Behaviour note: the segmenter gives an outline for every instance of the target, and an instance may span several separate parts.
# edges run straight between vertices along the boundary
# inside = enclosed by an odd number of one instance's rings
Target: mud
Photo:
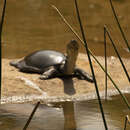
[[[95,89],[95,85],[86,81],[77,79],[78,78],[69,79],[65,79],[63,80],[58,78],[47,80],[40,80],[39,77],[41,75],[35,74],[29,74],[20,72],[15,68],[9,65],[10,59],[2,59],[2,102],[5,103],[13,103],[20,102],[18,103],[27,102],[37,101],[39,100],[49,102],[58,101],[81,100],[85,100],[93,98],[96,98]],[[115,57],[109,57],[108,60],[108,71],[113,79],[120,89],[124,91],[126,89],[128,93],[129,89],[129,83],[127,78],[118,59]],[[94,69],[99,90],[101,95],[104,96],[105,82],[105,75],[104,73],[96,62],[92,59]],[[88,61],[87,56],[84,54],[79,54],[77,62],[77,66],[83,69],[90,74],[91,74],[91,72]],[[109,92],[114,94],[118,94],[117,90],[115,89],[110,80],[108,80],[108,86]],[[130,59],[126,58],[128,59],[123,58],[124,63],[127,69],[128,73],[130,73]],[[97,58],[104,67],[104,58],[102,57],[97,57]],[[15,59],[13,60],[17,60],[19,59]]]

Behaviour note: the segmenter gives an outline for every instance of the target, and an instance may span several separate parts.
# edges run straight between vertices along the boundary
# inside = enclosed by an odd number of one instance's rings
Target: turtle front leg
[[[57,77],[57,76],[59,73],[57,69],[53,67],[51,68],[50,68],[46,71],[40,76],[40,79],[44,80],[53,78]]]
[[[86,80],[92,83],[94,82],[93,79],[93,77],[83,70],[79,68],[75,68],[74,72],[74,76],[78,78],[79,79]]]

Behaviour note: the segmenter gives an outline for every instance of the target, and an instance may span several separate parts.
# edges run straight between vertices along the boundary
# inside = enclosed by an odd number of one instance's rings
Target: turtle
[[[67,55],[66,57],[63,53],[53,50],[38,50],[40,51],[36,51],[26,56],[22,59],[18,61],[12,61],[11,60],[10,65],[15,67],[19,69],[19,71],[29,73],[34,73],[43,74],[40,77],[40,79],[44,79],[44,80],[53,78],[58,77],[62,78],[69,77],[77,77],[79,79],[86,80],[92,83],[93,82],[93,78],[88,73],[81,69],[77,67],[75,67],[73,74],[69,75],[66,75],[64,72],[64,67],[67,60]]]

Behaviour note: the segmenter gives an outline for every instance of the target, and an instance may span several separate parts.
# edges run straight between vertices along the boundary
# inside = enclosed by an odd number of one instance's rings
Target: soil
[[[80,80],[76,78],[71,79],[62,79],[56,78],[48,80],[41,80],[39,79],[40,75],[38,74],[31,74],[19,72],[17,69],[9,65],[10,59],[2,59],[2,103],[16,103],[31,102],[40,101],[38,100],[45,102],[64,101],[77,100],[85,100],[91,98],[92,98],[92,96],[95,92],[95,87],[93,83],[89,83],[88,81]],[[113,57],[109,57],[108,60],[108,71],[110,74],[112,78],[120,89],[128,88],[129,84],[129,82],[118,59],[119,58]],[[92,59],[92,61],[98,86],[99,91],[102,92],[105,90],[105,75],[104,73],[94,59]],[[91,74],[91,70],[90,69],[88,60],[86,55],[84,54],[79,54],[77,62],[77,66],[83,69],[90,74]],[[130,60],[128,57],[127,59],[123,58],[123,61],[127,69],[128,73],[130,73]],[[110,80],[108,78],[108,89],[114,91],[112,92],[116,91],[116,90]],[[100,62],[104,67],[104,58],[102,57],[96,57]],[[13,59],[16,60],[20,60],[18,59]]]

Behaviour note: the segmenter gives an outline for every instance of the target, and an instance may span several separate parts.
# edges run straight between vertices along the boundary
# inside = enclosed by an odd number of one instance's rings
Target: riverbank
[[[39,77],[41,75],[35,74],[29,74],[20,72],[15,68],[9,65],[10,59],[2,59],[2,103],[16,103],[31,102],[40,101],[38,100],[45,102],[53,102],[75,100],[86,100],[94,98],[96,98],[95,89],[94,84],[88,82],[83,80],[79,80],[75,78],[73,80],[69,79],[62,80],[57,78],[48,80],[40,80]],[[130,89],[128,89],[129,83],[127,78],[118,59],[115,57],[109,57],[108,60],[108,70],[113,79],[120,89],[129,91]],[[92,60],[98,85],[98,87],[100,91],[102,96],[104,96],[104,92],[103,92],[105,88],[104,81],[105,78],[104,73],[100,68],[98,64],[93,60]],[[90,74],[91,74],[88,61],[87,56],[83,54],[79,54],[77,62],[77,66],[83,69]],[[108,79],[108,88],[110,93],[117,94],[117,92],[111,82]],[[128,59],[123,58],[123,60],[127,69],[128,73],[130,73],[130,59],[126,58]],[[104,64],[104,58],[102,57],[97,57],[97,58],[103,66]]]

